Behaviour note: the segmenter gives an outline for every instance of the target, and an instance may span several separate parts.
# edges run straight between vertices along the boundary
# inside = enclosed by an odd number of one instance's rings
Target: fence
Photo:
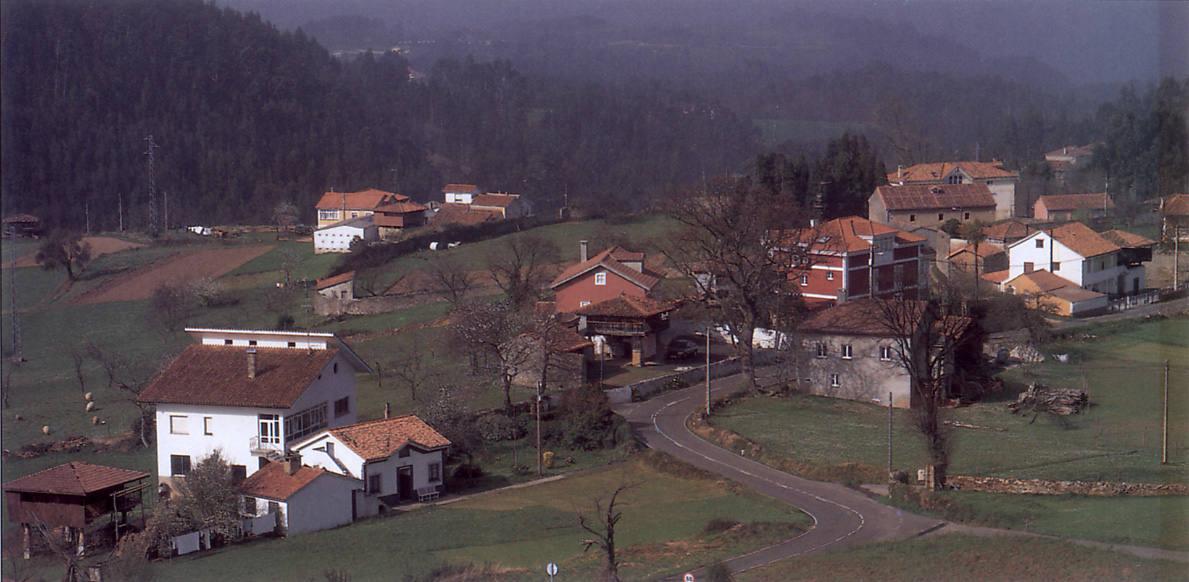
[[[1161,302],[1161,292],[1157,289],[1149,289],[1138,294],[1125,296],[1110,301],[1110,312],[1121,311],[1144,305]]]

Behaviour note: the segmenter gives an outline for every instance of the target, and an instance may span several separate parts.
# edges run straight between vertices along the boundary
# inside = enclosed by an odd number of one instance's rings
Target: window
[[[237,484],[246,479],[246,465],[240,465],[232,464],[230,467],[232,482]]]
[[[248,345],[251,346],[257,346],[258,344],[257,340],[249,340]]]
[[[318,218],[321,220],[334,220],[338,219],[338,210],[318,210]]]
[[[233,344],[233,340],[229,339],[225,339],[224,341],[224,345],[231,345]]]
[[[191,469],[191,460],[189,455],[171,455],[171,475],[178,476],[182,476],[188,474]]]
[[[841,357],[844,359],[852,359],[852,348],[851,344],[841,344]]]
[[[369,476],[368,483],[367,492],[375,494],[380,492],[382,483],[382,474],[374,474]]]
[[[287,347],[290,348],[295,348],[296,346],[296,342],[287,342]]]
[[[336,418],[349,414],[350,408],[349,397],[345,397],[335,401],[334,412]]]
[[[949,184],[962,184],[962,179],[961,175],[956,174],[949,176],[948,181]]]
[[[1055,262],[1051,263],[1051,269],[1054,273],[1055,272],[1060,270],[1060,262]]]
[[[436,482],[441,480],[441,464],[436,462],[428,464],[428,472],[429,474],[428,478],[429,482]]]
[[[1044,239],[1038,238],[1035,242],[1035,248],[1044,248]]]
[[[916,218],[916,215],[914,214],[910,214],[909,217],[909,222],[915,222]]]
[[[279,416],[275,414],[258,414],[259,430],[259,438],[261,445],[270,444],[280,444]]]
[[[255,516],[257,511],[256,502],[256,498],[252,497],[244,497],[244,513],[251,516]]]
[[[601,286],[606,284],[606,272],[599,272],[595,274],[595,280],[594,284]]]
[[[823,358],[828,356],[828,344],[823,342],[818,342],[816,345],[816,354],[818,358]]]
[[[398,451],[398,458],[408,458],[411,454],[411,449],[406,446]]]
[[[584,307],[590,305],[590,301],[584,300],[580,300],[579,303],[579,307]]]
[[[326,455],[332,458],[334,457],[334,442],[327,441],[324,446],[325,451]]]
[[[938,221],[943,221],[944,219],[944,213],[938,213]]]
[[[212,428],[213,422],[213,418],[209,416],[205,416],[203,419],[204,435],[213,435]]]
[[[833,372],[830,377],[831,387],[839,387],[840,385],[839,374]]]
[[[180,434],[184,435],[188,434],[188,417],[183,415],[170,415],[169,419],[170,427],[170,434]]]
[[[285,418],[285,440],[290,441],[299,439],[327,426],[327,404],[323,403],[310,408]]]
[[[970,218],[970,213],[968,212],[964,212],[964,220],[969,220]]]
[[[332,367],[332,370],[334,374],[337,374],[338,372],[338,362],[335,362]]]
[[[802,274],[799,281],[801,286],[807,286],[808,284],[808,276],[804,274]]]
[[[1024,265],[1024,273],[1031,273],[1034,269],[1034,263],[1032,262],[1025,262]]]
[[[831,281],[834,280],[834,273],[832,272],[827,272],[826,277],[826,279]]]
[[[879,359],[882,361],[888,361],[892,360],[895,353],[893,346],[880,346],[880,352]]]

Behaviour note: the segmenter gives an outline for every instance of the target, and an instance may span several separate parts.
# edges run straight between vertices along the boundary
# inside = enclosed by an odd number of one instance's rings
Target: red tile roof
[[[1183,194],[1174,194],[1163,199],[1163,207],[1161,211],[1167,216],[1182,216],[1189,215],[1189,195]]]
[[[901,186],[885,185],[876,188],[875,195],[881,198],[886,209],[890,211],[917,210],[948,210],[958,208],[966,209],[973,208],[991,208],[995,206],[995,201],[987,185],[981,182],[962,184],[908,184]]]
[[[132,470],[93,464],[79,461],[70,462],[40,471],[4,484],[3,490],[34,493],[44,493],[77,496],[84,496],[91,493],[122,486],[127,483],[150,477],[148,473]]]
[[[1048,230],[1051,236],[1064,245],[1085,258],[1106,254],[1119,250],[1119,246],[1105,238],[1080,222],[1071,222]]]
[[[314,480],[324,475],[341,477],[324,469],[306,466],[301,467],[291,475],[288,472],[288,461],[283,461],[269,463],[262,467],[244,480],[236,489],[241,493],[248,496],[283,501],[288,499]]]
[[[1083,209],[1107,209],[1114,208],[1113,200],[1105,193],[1089,193],[1085,194],[1067,194],[1043,195],[1038,198],[1036,204],[1043,205],[1049,212],[1058,211],[1069,211]]]
[[[346,207],[347,209],[366,210],[373,210],[381,206],[409,199],[407,196],[374,189],[370,189],[358,192],[325,192],[315,207],[332,209]]]
[[[442,193],[473,193],[478,189],[476,185],[472,184],[463,184],[451,183],[442,188]]]
[[[579,308],[575,313],[579,315],[592,316],[644,318],[676,310],[679,306],[676,302],[658,300],[646,297],[637,297],[621,294],[617,297]]]
[[[352,270],[341,274],[326,278],[317,280],[316,285],[316,289],[321,290],[344,282],[353,280],[357,271]]]
[[[137,398],[142,402],[286,409],[293,405],[306,389],[339,353],[337,348],[308,350],[287,348],[250,348],[257,350],[255,378],[248,378],[246,347],[240,346],[226,346],[191,344],[184,349]]]
[[[887,180],[891,183],[897,183],[901,181],[905,183],[934,183],[945,180],[956,168],[976,180],[981,180],[999,178],[1018,178],[1018,174],[1004,169],[999,162],[986,162],[960,161],[956,162],[924,163],[918,164],[903,169],[899,176],[895,173],[888,173]]]
[[[1022,238],[1036,230],[1026,224],[1015,220],[1005,220],[982,227],[981,232],[986,238],[1004,241],[1009,240],[1013,241]]]
[[[387,214],[401,214],[413,212],[422,212],[428,209],[424,205],[411,201],[405,200],[382,206],[375,209],[376,213]]]
[[[1136,234],[1116,229],[1100,233],[1103,238],[1121,247],[1131,248],[1151,246],[1158,244],[1158,242]]]
[[[430,224],[436,226],[449,224],[470,225],[503,219],[499,211],[489,209],[473,208],[469,204],[451,203],[445,203],[440,206],[438,210],[430,220]]]
[[[883,321],[882,312],[878,303],[870,299],[860,299],[844,302],[816,312],[798,327],[802,332],[828,334],[890,336],[894,335]]]
[[[473,197],[472,204],[477,206],[498,207],[505,207],[516,201],[521,196],[512,194],[492,193],[486,193]]]
[[[663,277],[647,271],[643,272],[634,269],[623,262],[643,261],[644,254],[628,251],[617,246],[613,246],[593,256],[586,261],[568,267],[550,284],[550,288],[556,288],[600,266],[616,274],[647,291],[651,290]]]
[[[810,251],[853,252],[868,251],[872,247],[869,239],[877,235],[895,233],[895,239],[898,244],[904,245],[925,242],[923,237],[900,229],[855,216],[829,220],[815,228],[803,229],[772,234],[783,244],[809,244]]]
[[[367,421],[331,429],[327,431],[366,461],[387,458],[409,444],[425,449],[432,450],[450,446],[451,442],[417,416],[411,414],[391,418]]]
[[[1037,270],[1029,273],[1022,274],[1006,283],[1010,285],[1021,279],[1031,281],[1041,292],[1050,292],[1054,290],[1069,287],[1080,287],[1074,282],[1053,274],[1046,270]]]
[[[979,278],[998,284],[1004,282],[1010,274],[1010,270],[1002,270],[982,274]]]
[[[981,258],[985,258],[999,254],[1004,253],[1004,249],[994,244],[984,242],[976,244],[967,244],[951,252],[947,258],[952,258],[964,252],[970,252]]]

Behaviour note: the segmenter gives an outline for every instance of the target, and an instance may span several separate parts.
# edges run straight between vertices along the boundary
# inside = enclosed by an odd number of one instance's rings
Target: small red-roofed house
[[[421,501],[436,498],[444,490],[444,454],[451,444],[447,438],[416,416],[410,414],[394,417],[362,422],[321,431],[293,445],[293,451],[301,455],[302,462],[358,480],[362,485],[354,497],[355,514],[357,518],[376,514],[400,503]]]
[[[1035,307],[1049,307],[1058,315],[1071,316],[1080,316],[1096,314],[1107,310],[1109,306],[1109,299],[1107,295],[1079,287],[1076,283],[1055,275],[1045,270],[1038,270],[1022,274],[1001,284],[1005,291],[1011,294],[1022,295]]]
[[[391,238],[396,236],[406,229],[425,225],[427,221],[427,207],[421,204],[407,200],[404,200],[381,206],[375,209],[373,219],[380,238]]]
[[[474,198],[481,195],[481,191],[475,184],[464,184],[452,183],[444,186],[442,190],[444,198],[444,202],[448,204],[454,203],[461,204],[471,204]]]
[[[1114,206],[1113,200],[1107,193],[1088,193],[1086,194],[1056,194],[1040,196],[1034,204],[1033,215],[1037,220],[1055,222],[1105,217]]]
[[[1178,236],[1183,240],[1189,236],[1189,194],[1174,194],[1156,199],[1154,209],[1159,215],[1161,222],[1161,235],[1164,240],[1171,240]]]
[[[645,360],[654,358],[658,351],[658,336],[670,327],[669,315],[680,306],[677,302],[622,294],[617,297],[581,307],[574,313],[579,316],[578,332],[590,336],[602,336],[607,342],[621,345],[626,349],[618,350],[613,346],[612,352],[630,353],[632,366],[641,366]]]
[[[984,241],[976,244],[967,244],[951,252],[948,257],[950,268],[972,273],[985,273],[1008,269],[1008,260],[1006,251],[1001,247]]]
[[[347,344],[328,332],[232,330],[187,328],[186,332],[195,339],[138,395],[138,402],[155,405],[158,482],[173,486],[176,479],[185,479],[191,468],[218,448],[239,479],[250,475],[270,461],[280,458],[290,445],[320,430],[353,423],[356,419],[355,373],[372,371]]]
[[[352,270],[341,274],[317,280],[316,285],[316,290],[319,295],[330,298],[348,300],[354,298],[353,291],[356,271]]]
[[[497,193],[486,193],[474,197],[471,203],[471,208],[489,210],[498,212],[503,219],[515,218],[528,214],[526,203],[517,194]]]
[[[332,528],[351,523],[355,518],[352,496],[363,487],[362,481],[317,467],[303,466],[299,456],[293,455],[283,460],[270,463],[254,473],[238,485],[243,515],[256,518],[272,514],[279,529],[286,536]]]

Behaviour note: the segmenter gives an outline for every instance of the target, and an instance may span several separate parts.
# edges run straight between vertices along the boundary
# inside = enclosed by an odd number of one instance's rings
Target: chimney
[[[257,369],[257,349],[247,349],[247,371],[249,379],[253,379],[256,377]]]
[[[1067,147],[1063,147],[1063,154],[1067,154],[1068,152],[1068,147],[1066,146]]]
[[[588,240],[579,240],[580,254],[580,262],[586,262],[588,259]]]
[[[903,172],[904,168],[903,165],[898,165],[897,172],[897,179],[902,181],[903,177]]]
[[[293,475],[300,470],[301,466],[302,466],[300,453],[294,452],[287,453],[285,460],[286,466],[286,473],[289,475]]]

